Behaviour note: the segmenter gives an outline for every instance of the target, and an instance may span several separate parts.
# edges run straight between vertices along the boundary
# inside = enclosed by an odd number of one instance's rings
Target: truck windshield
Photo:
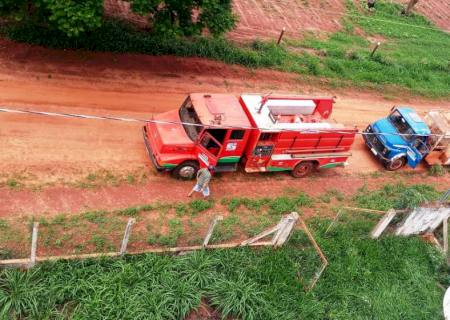
[[[195,141],[198,135],[202,129],[201,123],[195,110],[190,99],[188,98],[179,110],[179,114],[181,122],[183,122],[183,126],[187,134],[191,140]],[[193,123],[195,125],[189,125]]]
[[[406,141],[410,141],[415,137],[415,133],[413,129],[412,129],[404,118],[400,113],[398,110],[396,110],[389,115],[389,119],[398,132],[402,134],[402,138],[406,140]]]

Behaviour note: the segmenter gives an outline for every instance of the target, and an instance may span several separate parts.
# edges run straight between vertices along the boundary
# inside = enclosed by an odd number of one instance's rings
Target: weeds
[[[94,244],[96,252],[100,252],[106,247],[107,241],[105,237],[101,235],[97,234],[94,234],[91,239],[91,243]]]
[[[332,190],[327,190],[325,193],[318,197],[320,201],[326,203],[330,203],[333,198],[335,198],[338,202],[343,201],[345,197],[344,196],[341,192],[335,189],[330,189]]]
[[[443,176],[446,174],[446,170],[442,165],[438,164],[433,164],[435,165],[430,166],[428,172],[430,176]]]
[[[212,200],[209,200],[197,199],[190,202],[189,206],[193,215],[200,213],[209,209],[213,207],[214,203]]]
[[[3,230],[8,228],[9,226],[9,225],[8,221],[4,220],[5,219],[0,219],[0,230],[3,229]]]
[[[117,214],[119,215],[131,217],[136,217],[139,213],[141,210],[141,208],[139,207],[129,207],[124,209],[118,210],[117,209]]]
[[[12,178],[8,178],[6,182],[7,186],[11,189],[15,189],[19,187],[19,183],[16,179]]]
[[[372,191],[367,190],[366,188],[360,189],[354,199],[360,207],[386,211],[391,208],[398,209],[414,208],[424,202],[437,200],[439,196],[439,192],[429,185],[421,185],[421,184],[409,186],[401,184],[392,185],[388,184],[378,190]]]
[[[178,219],[170,219],[168,223],[168,233],[166,234],[155,233],[150,231],[147,237],[147,243],[151,245],[159,245],[163,246],[172,247],[176,246],[178,239],[184,234],[184,230],[182,222]]]
[[[88,221],[95,224],[101,224],[106,222],[107,220],[106,216],[108,212],[103,210],[98,210],[100,211],[92,211],[86,212],[82,214],[82,217]]]

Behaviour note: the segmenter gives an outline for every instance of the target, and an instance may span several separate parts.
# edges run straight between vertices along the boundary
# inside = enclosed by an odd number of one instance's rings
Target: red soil
[[[434,0],[428,0],[426,1],[419,1],[414,7],[413,11],[423,15],[433,22],[435,25],[448,32],[450,32],[450,1]],[[400,3],[406,6],[409,0],[397,0],[396,2]]]
[[[235,13],[239,20],[236,29],[229,34],[231,38],[242,40],[258,38],[270,38],[277,39],[283,27],[286,27],[286,36],[291,37],[297,37],[306,32],[329,32],[336,31],[341,28],[340,20],[345,8],[345,2],[337,0],[286,0],[282,1],[264,0],[260,1],[252,0],[236,0],[233,3]]]
[[[152,114],[177,108],[188,92],[230,92],[238,95],[242,92],[264,92],[268,91],[323,94],[339,94],[333,115],[337,121],[363,128],[370,122],[385,114],[395,102],[387,101],[378,95],[351,91],[332,92],[303,83],[293,75],[267,70],[253,70],[195,58],[155,57],[128,54],[124,55],[52,50],[0,40],[0,105],[22,107],[51,111],[150,118]],[[0,189],[0,216],[82,211],[86,209],[118,208],[160,200],[182,201],[192,184],[174,180],[169,177],[155,174],[151,167],[144,148],[139,125],[130,123],[54,118],[26,115],[0,114],[0,177],[9,177],[14,174],[29,175],[34,183],[56,182],[56,186],[47,188],[40,192]],[[349,168],[326,171],[311,179],[295,180],[286,174],[268,175],[229,174],[222,178],[220,191],[213,185],[215,197],[238,195],[247,196],[280,194],[287,186],[317,194],[331,187],[351,193],[365,182],[360,175],[382,169],[358,138],[354,146]],[[129,172],[144,167],[152,173],[145,185],[111,187],[89,190],[57,186],[59,180],[77,180],[96,170],[106,169],[115,172]],[[422,113],[433,107],[450,108],[449,101],[434,102],[404,97],[401,102],[412,105]],[[449,185],[448,178],[437,179],[426,178],[431,182]],[[421,180],[420,174],[413,179]],[[396,174],[385,176],[395,178]],[[374,184],[382,182],[379,178]]]

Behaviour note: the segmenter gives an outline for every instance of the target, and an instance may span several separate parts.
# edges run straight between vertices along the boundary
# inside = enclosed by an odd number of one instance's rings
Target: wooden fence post
[[[298,213],[294,212],[292,212],[292,213],[282,218],[282,219],[278,225],[278,229],[274,236],[272,240],[272,245],[275,247],[279,247],[283,245],[287,240],[291,234],[292,231],[299,217]]]
[[[244,246],[253,244],[259,240],[268,236],[274,233],[276,233],[272,239],[269,243],[277,247],[281,245],[286,241],[289,236],[299,217],[297,213],[294,212],[286,216],[283,216],[280,221],[276,226],[269,228],[254,236],[248,239],[241,242],[241,246]]]
[[[443,247],[446,258],[447,260],[448,256],[448,218],[447,218],[443,220]]]
[[[328,227],[325,232],[326,235],[328,232],[337,221],[339,218],[342,212],[342,210],[339,210],[336,215],[335,217]]]
[[[223,220],[223,217],[221,216],[216,216],[210,223],[208,230],[203,242],[202,247],[205,248],[206,248],[208,244],[213,232],[215,227],[218,222],[219,221]]]
[[[37,245],[38,233],[39,222],[34,222],[33,225],[32,236],[31,245],[31,249],[30,260],[28,266],[28,268],[31,268],[35,266],[36,262]]]
[[[286,30],[286,29],[287,28],[283,27],[281,32],[280,33],[280,34],[277,41],[277,45],[280,45],[282,39]]]
[[[122,257],[126,252],[127,247],[130,235],[131,235],[131,229],[136,220],[134,218],[130,218],[128,221],[124,234],[124,236],[121,245],[120,252],[119,252]]]
[[[311,281],[307,288],[307,292],[313,289],[320,278],[322,274],[328,265],[329,264],[327,259],[319,246],[315,240],[312,234],[305,223],[302,219],[300,219],[300,223],[309,240],[312,244],[315,250],[318,254],[322,263],[322,265],[320,269],[315,275]]]
[[[394,209],[390,209],[382,218],[373,229],[370,234],[371,239],[377,239],[384,231],[385,230],[396,215],[397,213]]]

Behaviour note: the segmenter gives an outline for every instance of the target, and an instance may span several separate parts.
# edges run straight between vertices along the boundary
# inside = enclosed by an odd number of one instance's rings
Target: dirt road
[[[333,117],[338,121],[363,128],[370,122],[385,114],[396,101],[388,101],[374,94],[351,91],[335,91],[313,88],[293,75],[266,70],[252,70],[194,58],[154,57],[139,55],[121,55],[51,50],[0,40],[0,105],[32,108],[40,110],[105,115],[117,115],[144,118],[150,118],[153,114],[177,108],[188,92],[228,92],[236,94],[243,92],[283,92],[338,95]],[[139,125],[135,124],[102,121],[55,118],[37,116],[0,114],[0,177],[6,178],[16,174],[30,176],[32,180],[42,183],[77,179],[97,170],[106,169],[117,172],[128,172],[145,166],[152,172],[143,144]],[[343,180],[347,174],[358,174],[380,170],[380,166],[367,151],[359,138],[354,147],[349,167],[338,171]],[[450,102],[422,101],[418,99],[405,98],[401,103],[412,105],[421,113],[433,107],[450,108]],[[155,177],[155,183],[163,183],[165,178]]]

